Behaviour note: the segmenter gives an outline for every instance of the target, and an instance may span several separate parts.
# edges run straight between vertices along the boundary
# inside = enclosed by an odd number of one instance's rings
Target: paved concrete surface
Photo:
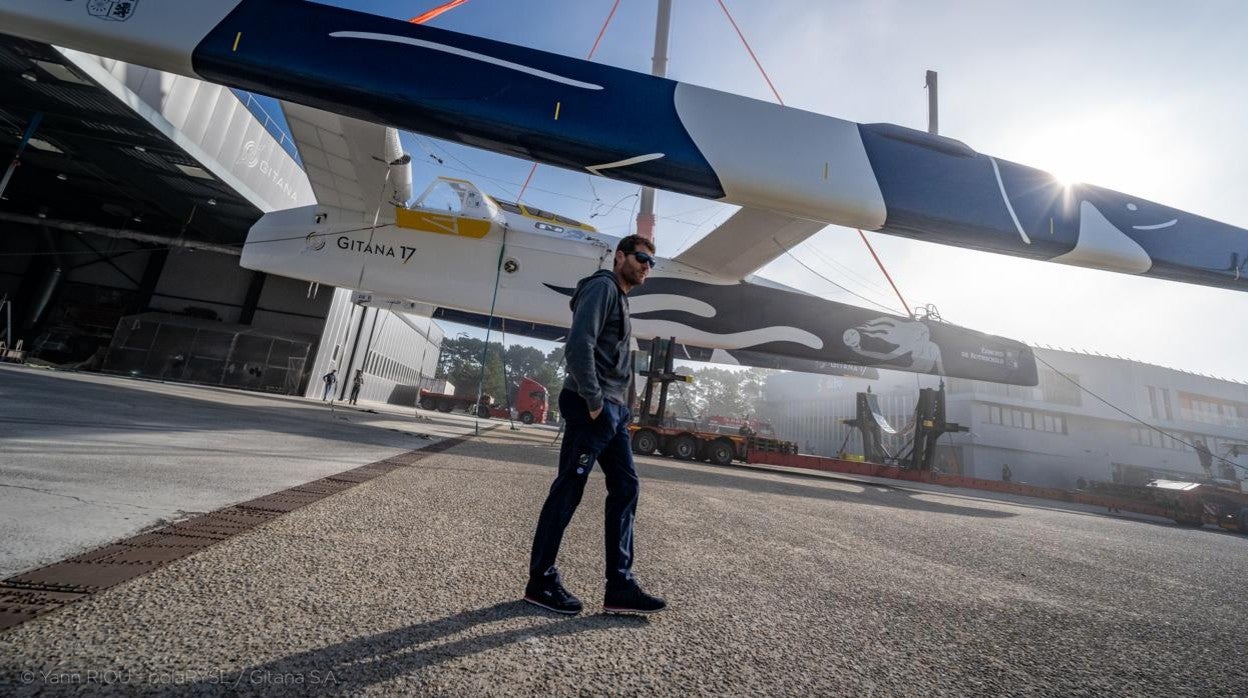
[[[469,420],[438,416],[435,422],[421,422],[395,409],[376,414],[295,398],[8,365],[0,367],[0,547],[0,578],[63,558],[168,521],[253,498],[403,452],[472,429]]]
[[[647,587],[669,597],[671,609],[651,618],[603,617],[601,607],[603,483],[596,471],[565,541],[562,563],[569,585],[586,600],[586,613],[576,618],[557,617],[519,602],[531,533],[556,460],[550,433],[500,430],[301,509],[260,528],[0,635],[0,694],[115,692],[433,694],[443,695],[624,694],[918,695],[1019,694],[1230,695],[1248,693],[1248,672],[1243,651],[1248,538],[994,499],[654,459],[640,461],[643,490],[637,532],[638,574]]]

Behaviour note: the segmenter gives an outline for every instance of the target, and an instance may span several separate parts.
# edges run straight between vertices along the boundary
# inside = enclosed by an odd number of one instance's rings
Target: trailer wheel
[[[682,460],[693,460],[696,456],[698,448],[697,440],[692,436],[686,434],[678,437],[675,442],[673,449],[673,455]]]
[[[421,408],[428,411],[432,411],[438,408],[438,403],[437,399],[429,396],[425,396],[421,398],[419,403]]]
[[[525,411],[520,416],[520,420],[523,424],[528,425],[533,424],[535,420],[533,415],[531,412]]]
[[[632,447],[634,452],[640,455],[652,455],[658,447],[659,441],[657,434],[647,429],[642,429],[635,433],[632,440]]]
[[[441,412],[448,413],[453,411],[455,404],[452,400],[443,398],[438,401],[437,409]]]
[[[734,451],[733,444],[729,441],[725,439],[717,439],[709,444],[707,448],[708,458],[711,463],[722,466],[731,464],[734,458]]]

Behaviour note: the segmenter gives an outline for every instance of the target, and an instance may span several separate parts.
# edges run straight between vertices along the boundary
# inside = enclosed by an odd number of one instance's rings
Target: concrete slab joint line
[[[470,435],[451,438],[418,449],[218,510],[166,525],[159,529],[114,542],[56,563],[22,573],[0,582],[0,633],[98,592],[128,581],[273,520],[280,516],[417,462],[434,453],[443,452],[474,437]]]

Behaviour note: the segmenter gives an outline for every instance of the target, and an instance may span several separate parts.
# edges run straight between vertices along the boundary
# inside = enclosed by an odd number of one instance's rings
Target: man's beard
[[[642,285],[645,281],[646,277],[640,269],[635,271],[627,268],[624,271],[625,278],[631,285],[636,286]]]

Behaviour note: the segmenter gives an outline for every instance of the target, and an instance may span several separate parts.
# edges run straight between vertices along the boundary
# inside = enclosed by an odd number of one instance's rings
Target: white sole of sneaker
[[[526,596],[525,596],[523,600],[532,605],[563,615],[576,615],[581,612],[578,610],[573,611],[571,610],[562,610],[558,609]]]

